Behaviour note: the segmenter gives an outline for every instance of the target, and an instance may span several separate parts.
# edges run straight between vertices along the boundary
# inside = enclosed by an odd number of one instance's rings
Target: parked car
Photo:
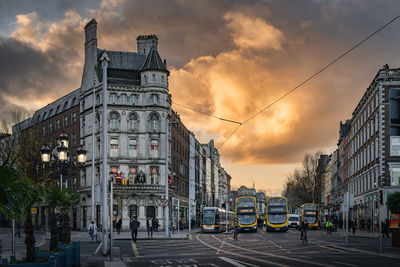
[[[289,228],[295,228],[297,229],[300,225],[300,216],[296,214],[289,214],[288,222],[289,224]]]

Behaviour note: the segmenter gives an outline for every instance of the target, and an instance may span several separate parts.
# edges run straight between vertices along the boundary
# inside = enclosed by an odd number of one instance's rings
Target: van
[[[289,214],[288,222],[289,224],[289,228],[295,228],[297,229],[300,225],[300,216],[296,214]]]

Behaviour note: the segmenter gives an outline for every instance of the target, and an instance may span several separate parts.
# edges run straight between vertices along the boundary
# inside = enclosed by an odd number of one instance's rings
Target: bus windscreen
[[[215,211],[213,210],[204,210],[203,213],[203,224],[206,225],[214,225],[214,219]]]

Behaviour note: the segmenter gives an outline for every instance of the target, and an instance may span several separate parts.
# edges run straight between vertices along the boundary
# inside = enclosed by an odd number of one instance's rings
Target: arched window
[[[111,139],[110,140],[110,157],[118,157],[118,151],[119,149],[118,144],[118,140],[119,139],[113,138]]]
[[[159,128],[159,118],[157,114],[153,114],[151,117],[150,122],[151,123],[150,128],[152,130],[158,130]]]
[[[137,129],[138,127],[139,122],[137,117],[135,113],[131,113],[129,116],[129,129],[132,130]]]
[[[144,82],[147,82],[147,75],[144,75]]]
[[[130,102],[132,105],[136,105],[137,103],[137,96],[133,94],[133,95],[130,96]]]
[[[154,140],[151,140],[150,153],[150,157],[153,158],[158,158],[158,156],[159,142],[160,141],[152,139]]]
[[[119,125],[118,120],[119,122],[119,117],[118,113],[114,112],[113,111],[110,115],[110,128],[113,129],[117,129]]]
[[[156,167],[151,167],[151,184],[159,184],[159,177],[158,168]]]
[[[161,78],[161,82],[164,83],[165,82],[164,79],[164,75],[162,75]]]
[[[117,95],[115,93],[111,93],[109,97],[110,97],[110,104],[114,104],[117,103]]]
[[[129,142],[128,150],[129,154],[129,157],[132,158],[136,158],[137,156],[137,140],[135,139],[130,139]]]
[[[128,98],[126,94],[121,94],[121,103],[124,104],[128,104]]]
[[[158,100],[158,95],[154,94],[153,93],[151,100],[152,98],[152,103],[153,105],[157,105],[159,101]]]
[[[152,81],[155,82],[156,80],[156,75],[154,74],[152,74]]]

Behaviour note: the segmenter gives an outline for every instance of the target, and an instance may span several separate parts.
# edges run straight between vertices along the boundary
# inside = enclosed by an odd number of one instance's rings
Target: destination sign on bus
[[[238,213],[242,214],[243,213],[255,213],[255,209],[253,208],[238,208]]]
[[[271,213],[286,213],[286,207],[284,206],[282,207],[268,207],[268,211]]]
[[[238,199],[237,200],[237,207],[240,208],[255,207],[255,200],[252,198],[240,198]]]
[[[304,211],[304,215],[316,215],[316,211],[306,211],[308,210]]]

